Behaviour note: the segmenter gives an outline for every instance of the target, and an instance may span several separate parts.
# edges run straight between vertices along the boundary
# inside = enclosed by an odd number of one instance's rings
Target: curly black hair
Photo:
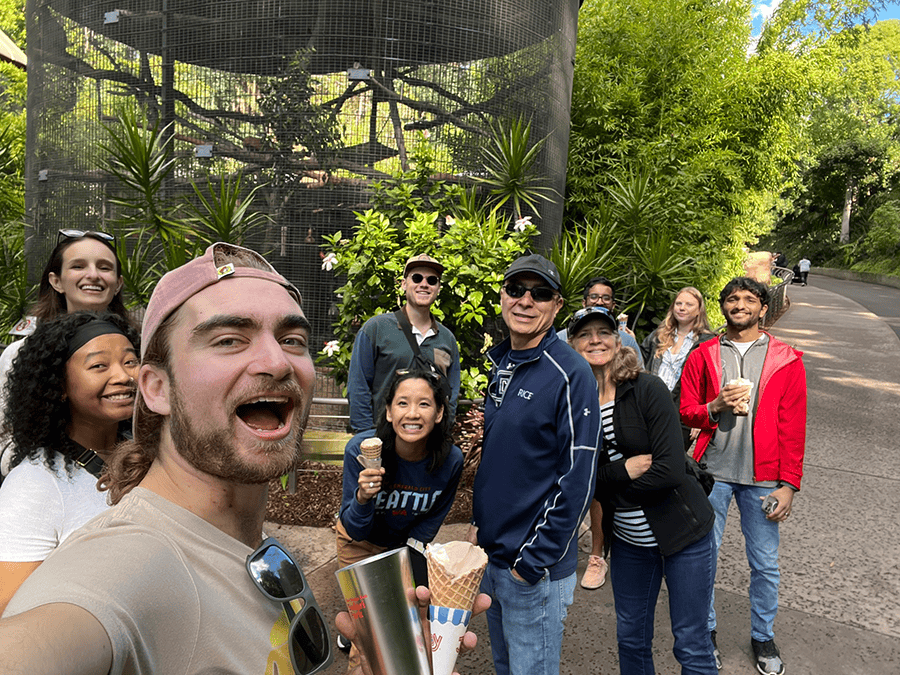
[[[118,326],[139,352],[139,335],[127,320],[115,313],[81,311],[40,322],[32,335],[28,337],[13,361],[6,385],[6,408],[4,418],[4,432],[11,435],[14,448],[11,463],[12,468],[27,458],[33,460],[42,458],[49,469],[55,470],[58,458],[63,458],[66,472],[71,472],[76,444],[68,437],[67,428],[70,421],[69,404],[65,401],[68,340],[79,327],[98,318]],[[130,423],[126,419],[119,431],[126,431]]]
[[[397,464],[397,457],[395,448],[396,436],[392,423],[387,420],[386,411],[393,401],[400,382],[411,379],[421,379],[427,382],[433,394],[437,409],[445,411],[442,420],[436,424],[427,440],[427,451],[429,458],[427,469],[429,473],[433,473],[441,467],[451,452],[453,444],[452,431],[452,421],[447,413],[448,405],[439,383],[433,373],[423,370],[413,370],[399,371],[392,381],[383,403],[380,407],[376,427],[376,436],[382,440],[382,464],[386,471],[384,479],[387,483],[395,473]]]

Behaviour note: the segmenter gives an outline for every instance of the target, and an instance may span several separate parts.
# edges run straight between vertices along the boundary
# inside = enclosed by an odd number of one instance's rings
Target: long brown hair
[[[50,273],[54,273],[58,278],[62,274],[63,257],[65,250],[78,241],[89,238],[94,241],[100,242],[113,252],[116,266],[116,277],[121,277],[121,264],[115,249],[110,242],[91,233],[86,233],[80,237],[65,237],[56,245],[51,254],[40,278],[38,298],[30,311],[39,321],[48,320],[67,313],[67,304],[65,295],[55,290],[50,283]],[[113,297],[106,310],[128,320],[129,318],[123,299],[123,293],[121,288]]]
[[[689,286],[681,289],[675,295],[664,320],[660,324],[657,331],[657,337],[658,345],[656,353],[656,358],[661,358],[667,350],[671,348],[675,343],[678,325],[674,313],[675,302],[682,293],[687,293],[699,302],[699,311],[690,329],[697,335],[701,333],[712,333],[706,314],[705,302],[702,294],[697,288]]]

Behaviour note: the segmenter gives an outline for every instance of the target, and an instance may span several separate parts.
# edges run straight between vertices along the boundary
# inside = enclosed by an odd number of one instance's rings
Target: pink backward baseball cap
[[[224,279],[233,278],[254,278],[267,280],[282,286],[301,305],[302,301],[300,291],[284,277],[256,251],[232,244],[219,242],[209,246],[203,255],[165,274],[158,283],[152,294],[144,316],[141,339],[141,355],[142,359],[156,331],[165,319],[190,298],[207,287]],[[254,259],[264,269],[236,266],[232,263],[217,265],[215,261],[216,253],[248,257]]]

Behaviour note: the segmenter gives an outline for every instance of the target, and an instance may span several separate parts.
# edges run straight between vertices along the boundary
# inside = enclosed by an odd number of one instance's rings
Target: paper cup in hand
[[[381,459],[382,441],[376,437],[364,439],[360,445],[360,454],[356,457],[363,468],[372,469],[376,469],[380,468],[382,464]]]
[[[461,641],[466,631],[472,613],[472,609],[488,560],[487,556],[481,548],[467,542],[456,541],[445,544],[428,544],[425,552],[431,596],[431,605],[429,609],[433,675],[451,675],[459,653]]]
[[[341,569],[335,573],[347,606],[356,634],[355,644],[365,656],[374,675],[431,675],[425,634],[420,619],[408,550],[405,546],[369,558]]]
[[[734,415],[743,416],[747,416],[749,413],[749,409],[753,382],[745,378],[735,378],[726,383],[728,385],[749,386],[750,388],[745,399],[744,399],[735,406],[732,411]]]

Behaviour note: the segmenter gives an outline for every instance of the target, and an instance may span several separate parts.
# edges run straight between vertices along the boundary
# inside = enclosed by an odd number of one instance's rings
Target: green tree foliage
[[[792,169],[804,89],[803,73],[793,57],[779,53],[748,55],[751,3],[745,0],[713,2],[689,0],[588,0],[581,9],[576,60],[567,189],[566,222],[568,228],[606,220],[619,237],[615,260],[620,263],[626,303],[633,311],[659,316],[679,286],[687,280],[711,295],[727,276],[739,271],[744,243],[755,241],[768,225],[765,214],[771,196]]]
[[[399,289],[404,264],[408,257],[423,253],[433,256],[445,266],[440,295],[431,311],[457,336],[462,363],[462,394],[464,398],[480,395],[486,383],[485,349],[498,333],[499,291],[504,270],[526,250],[538,229],[529,223],[512,230],[509,222],[494,212],[482,221],[449,217],[444,227],[439,227],[441,213],[417,212],[399,229],[386,214],[370,210],[358,216],[358,224],[351,237],[345,238],[341,232],[325,237],[327,254],[322,266],[346,277],[346,283],[338,289],[338,319],[334,326],[335,341],[325,347],[321,361],[330,365],[337,380],[345,384],[355,334],[366,320],[375,315],[394,310],[403,302]]]
[[[767,240],[794,259],[804,253],[817,264],[850,264],[864,260],[870,254],[864,241],[873,213],[881,206],[895,199],[900,177],[900,139],[895,129],[900,112],[900,20],[878,22],[873,26],[856,26],[831,36],[804,55],[813,91],[805,131],[804,152],[797,163],[801,170],[798,182],[784,193],[785,203],[774,232]]]

